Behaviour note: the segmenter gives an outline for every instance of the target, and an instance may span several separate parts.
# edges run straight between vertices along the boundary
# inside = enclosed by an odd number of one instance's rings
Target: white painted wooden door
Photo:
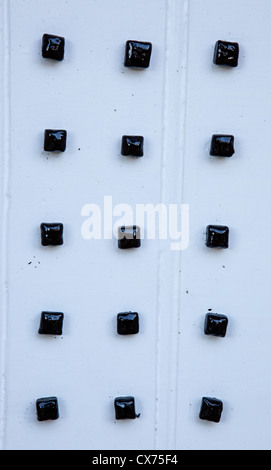
[[[269,367],[271,349],[270,282],[270,157],[271,93],[269,56],[271,3],[267,0],[59,0],[1,0],[1,7],[1,297],[1,449],[193,449],[270,449],[269,425],[270,419],[269,398],[271,390]],[[144,236],[139,250],[119,250],[107,215],[112,212],[112,223],[118,222],[123,203],[132,209],[133,217],[139,204],[162,204],[178,208],[178,225],[185,207],[189,207],[189,245],[184,244],[185,232],[182,225],[183,249],[176,249],[176,239],[168,233],[165,238]],[[151,64],[147,69],[131,70],[123,65],[125,44],[130,39],[152,42]],[[214,45],[218,39],[239,42],[239,67],[226,69],[213,64]],[[65,56],[62,62],[46,60],[41,56],[41,39],[44,33],[65,36]],[[230,232],[230,244],[227,250],[212,250],[205,246],[205,227],[210,224],[228,225]],[[235,153],[232,158],[218,159],[209,156],[210,137],[216,133],[235,135]],[[63,334],[59,336],[38,335],[40,315],[43,310],[64,312]],[[227,314],[229,321],[226,337],[219,339],[205,335],[202,327],[207,311]],[[53,248],[40,245],[40,226],[41,222],[61,222],[64,226],[64,244]],[[43,133],[47,128],[68,130],[66,152],[54,155],[43,150]],[[39,423],[36,414],[36,398],[57,395],[59,406],[59,419]],[[198,419],[202,396],[218,397],[224,404],[219,424]],[[139,312],[140,328],[137,335],[121,336],[116,333],[116,314],[125,311]],[[135,159],[124,157],[119,152],[123,134],[144,136],[144,157]],[[139,417],[133,420],[115,420],[113,398],[133,395]],[[90,213],[91,203],[101,210],[101,238],[88,240],[83,229]],[[135,222],[126,212],[124,224]]]

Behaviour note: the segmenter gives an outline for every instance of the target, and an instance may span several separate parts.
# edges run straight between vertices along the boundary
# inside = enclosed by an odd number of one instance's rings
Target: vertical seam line
[[[2,48],[2,65],[3,69],[2,76],[2,95],[1,99],[2,103],[2,170],[3,174],[1,195],[2,199],[2,220],[3,224],[1,253],[2,261],[1,263],[2,267],[1,277],[2,285],[2,301],[1,324],[1,379],[0,398],[1,402],[0,413],[0,440],[1,448],[5,449],[6,427],[6,400],[7,378],[7,337],[8,315],[8,225],[10,196],[9,192],[10,176],[10,82],[10,0],[4,0],[2,8],[3,17],[2,20],[2,37],[3,41]]]
[[[189,30],[189,0],[184,0],[180,8],[180,0],[167,0],[165,26],[165,57],[163,91],[161,176],[160,190],[162,203],[169,203],[173,195],[177,203],[182,202],[184,173],[185,135],[186,105],[187,99],[187,62]],[[157,307],[156,360],[155,435],[155,448],[174,449],[176,445],[177,415],[179,360],[179,341],[178,334],[180,319],[180,313],[181,251],[169,256],[160,245],[158,262]],[[163,311],[165,296],[165,292],[169,293],[169,289],[171,297],[170,305],[167,305],[167,311]],[[167,367],[163,356],[163,348],[166,355]],[[164,430],[160,430],[160,421],[163,425]],[[163,315],[167,316],[166,324]],[[180,47],[182,51],[181,57],[179,53]],[[170,79],[172,73],[174,82]],[[166,410],[161,410],[161,407],[166,407]],[[174,66],[178,67],[177,74]],[[167,276],[172,276],[170,280]]]

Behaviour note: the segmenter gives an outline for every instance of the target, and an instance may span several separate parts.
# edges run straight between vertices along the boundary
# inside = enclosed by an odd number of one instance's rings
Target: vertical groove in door
[[[164,87],[162,146],[161,171],[161,203],[166,205],[167,211],[172,203],[177,206],[179,223],[182,200],[182,188],[185,139],[187,54],[189,21],[189,0],[167,0],[165,51]],[[168,217],[168,240],[160,240],[160,245],[158,265],[157,314],[157,348],[156,359],[157,363],[155,449],[174,449],[176,437],[176,413],[178,358],[178,342],[179,304],[181,260],[181,249],[177,248],[170,238],[170,221]]]
[[[1,106],[2,110],[1,123],[1,179],[1,252],[1,314],[0,318],[1,322],[1,357],[0,404],[0,445],[2,450],[5,446],[6,403],[6,341],[7,335],[8,313],[8,252],[7,248],[8,242],[8,230],[9,202],[10,196],[9,192],[10,158],[10,29],[9,6],[9,0],[4,0],[1,7],[2,19],[1,72]]]

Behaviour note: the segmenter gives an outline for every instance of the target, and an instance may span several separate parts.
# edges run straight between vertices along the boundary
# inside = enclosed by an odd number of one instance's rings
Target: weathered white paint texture
[[[1,0],[1,169],[0,233],[1,345],[0,429],[2,449],[270,449],[269,437],[271,380],[269,374],[271,321],[269,292],[271,247],[270,242],[271,221],[269,213],[271,160],[270,155],[271,98],[270,63],[266,54],[266,44],[270,43],[271,3],[267,0],[228,0],[226,9],[223,0],[57,0]],[[169,249],[171,240],[144,240],[140,249],[122,252],[109,235],[102,240],[84,239],[81,234],[82,207],[88,204],[102,205],[105,196],[111,196],[114,204],[190,204],[189,247],[182,251]],[[153,44],[151,64],[147,70],[131,70],[122,66],[126,39],[149,41]],[[240,43],[239,68],[224,70],[212,64],[214,44],[219,38]],[[41,40],[43,33],[59,34],[66,38],[65,60],[56,64],[41,57]],[[64,331],[62,337],[44,337],[37,334],[41,310],[64,311]],[[230,248],[218,252],[205,247],[204,228],[211,222],[230,226]],[[232,158],[222,160],[209,157],[209,143],[213,133],[234,133],[236,152]],[[209,310],[228,315],[229,324],[226,338],[210,338],[203,334],[204,315]],[[55,395],[59,398],[60,417],[57,421],[40,423],[36,420],[35,402],[38,397]],[[225,407],[220,424],[204,422],[198,419],[201,396],[222,398]],[[62,222],[64,226],[64,246],[53,248],[40,246],[40,222]],[[44,128],[67,129],[67,151],[56,156],[43,151]],[[140,334],[122,338],[116,334],[116,314],[125,310],[139,311]],[[122,134],[136,134],[145,136],[145,156],[135,160],[119,155]],[[119,395],[135,396],[138,419],[116,422],[112,402]]]

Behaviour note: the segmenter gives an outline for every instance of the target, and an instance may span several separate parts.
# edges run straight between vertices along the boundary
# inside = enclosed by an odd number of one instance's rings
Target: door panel
[[[266,1],[234,1],[208,0],[136,0],[79,0],[75,1],[3,0],[1,4],[2,18],[1,77],[1,259],[1,444],[3,449],[240,449],[270,448],[268,435],[270,382],[268,368],[270,354],[269,275],[270,242],[269,191],[270,64],[266,57],[266,46],[269,42],[271,5]],[[139,210],[147,206],[156,212],[156,219],[140,219],[142,241],[139,249],[119,250],[114,234],[114,226],[135,224]],[[152,43],[151,65],[145,69],[131,69],[123,66],[126,40],[148,41]],[[218,39],[240,43],[239,67],[225,68],[213,64],[214,45]],[[205,246],[205,229],[208,224],[227,225],[230,231],[230,244],[227,250],[213,250]],[[65,56],[62,62],[42,58],[41,42],[44,32],[65,37]],[[216,158],[209,155],[211,135],[220,133],[235,135],[235,154],[230,158]],[[40,335],[38,331],[41,311],[64,312],[63,335]],[[41,222],[59,222],[64,224],[64,244],[56,247],[41,246],[40,229]],[[198,419],[202,396],[216,397],[223,401],[223,411],[219,424]],[[227,315],[229,322],[225,338],[204,335],[204,318],[208,311]],[[58,396],[59,420],[42,422],[36,420],[36,398]],[[57,154],[43,150],[44,129],[66,129],[67,143],[65,152]],[[139,312],[139,334],[124,336],[117,334],[116,315],[126,311]],[[133,396],[139,418],[132,420],[115,420],[114,397]],[[144,157],[136,158],[120,155],[122,135],[144,135]]]

